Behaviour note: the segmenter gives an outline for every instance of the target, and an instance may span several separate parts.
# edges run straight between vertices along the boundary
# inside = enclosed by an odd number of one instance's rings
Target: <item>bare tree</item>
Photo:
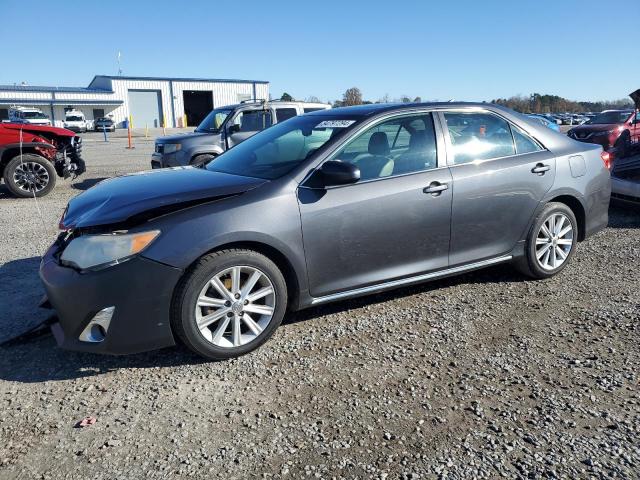
[[[388,93],[387,93],[376,102],[378,103],[390,103],[390,97]]]
[[[419,96],[418,96],[412,101],[415,103],[420,103],[422,102],[422,98]]]
[[[306,98],[306,102],[313,103],[321,103],[320,99],[317,97],[312,95]]]
[[[363,103],[361,91],[356,87],[352,87],[345,91],[342,102],[344,106],[360,105]]]

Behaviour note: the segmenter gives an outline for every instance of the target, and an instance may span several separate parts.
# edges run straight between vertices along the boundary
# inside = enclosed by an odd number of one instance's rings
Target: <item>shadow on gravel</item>
[[[72,183],[72,188],[83,191],[88,189],[94,186],[98,183],[108,178],[109,177],[99,177],[95,178],[86,178],[81,181],[76,182]]]
[[[38,308],[44,293],[38,274],[40,260],[39,256],[11,261],[0,265],[0,319],[0,344],[24,334],[41,324],[50,316],[51,312]]]
[[[207,361],[192,353],[183,346],[173,347],[146,353],[123,356],[112,356],[78,352],[71,352],[58,348],[52,335],[46,334],[39,337],[12,342],[0,348],[0,380],[24,383],[36,383],[50,381],[57,381],[92,377],[121,369],[144,368],[158,368],[207,363]]]
[[[314,319],[318,317],[376,304],[452,286],[470,284],[507,283],[524,282],[530,280],[509,265],[503,264],[459,275],[380,293],[347,300],[311,308],[290,314],[284,319],[283,324],[296,323]]]
[[[609,210],[609,219],[608,228],[621,228],[625,229],[640,228],[640,205],[635,205],[612,200]]]

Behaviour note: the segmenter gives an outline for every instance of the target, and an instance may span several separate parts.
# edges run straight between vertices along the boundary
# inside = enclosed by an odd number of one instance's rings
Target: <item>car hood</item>
[[[633,101],[636,109],[640,109],[640,89],[637,90],[629,94]]]
[[[60,224],[60,228],[67,229],[82,228],[113,224],[120,224],[141,217],[149,218],[198,204],[240,194],[264,184],[267,180],[228,174],[190,167],[178,167],[176,168],[147,171],[105,180],[72,199],[69,203]]]
[[[52,133],[60,136],[75,137],[77,134],[69,130],[63,128],[55,127],[44,125],[28,124],[6,123],[0,124],[0,128],[4,128],[10,130],[14,130],[18,131],[21,130],[32,133],[37,134],[43,132]]]
[[[175,143],[179,143],[182,141],[193,138],[205,136],[212,135],[212,133],[200,132],[192,132],[190,133],[185,133],[173,135],[168,136],[158,137],[155,142],[159,144]]]

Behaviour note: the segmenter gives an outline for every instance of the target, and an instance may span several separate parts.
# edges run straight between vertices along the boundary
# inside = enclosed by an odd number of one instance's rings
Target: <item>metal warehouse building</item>
[[[244,100],[269,98],[269,85],[268,81],[247,80],[113,76],[96,75],[87,88],[30,86],[26,85],[0,85],[0,120],[7,119],[9,106],[30,106],[38,108],[51,118],[53,125],[62,126],[66,111],[72,108],[83,112],[88,120],[108,115],[121,127],[125,125],[125,120],[131,115],[134,127],[161,127],[164,121],[166,127],[177,127],[196,126],[213,108],[237,103]]]

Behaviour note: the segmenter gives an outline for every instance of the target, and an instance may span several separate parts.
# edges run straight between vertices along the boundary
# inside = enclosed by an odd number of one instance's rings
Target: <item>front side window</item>
[[[231,112],[231,109],[216,109],[211,112],[205,118],[196,129],[197,132],[207,132],[205,133],[217,132],[221,127],[223,123]]]
[[[461,164],[481,160],[510,156],[516,153],[509,123],[493,114],[476,112],[445,112],[444,116],[452,146],[453,164]]]
[[[277,108],[276,111],[276,118],[278,122],[282,122],[297,115],[297,112],[295,108]]]
[[[254,132],[264,130],[272,125],[272,115],[270,110],[248,110],[239,113],[234,120],[234,124],[239,125],[239,132]]]
[[[207,170],[252,177],[268,179],[276,179],[288,173],[303,162],[308,159],[320,148],[337,135],[355,125],[357,120],[322,115],[324,116],[297,116],[283,123],[278,123],[272,127],[253,136],[217,157],[216,161],[208,164]]]
[[[432,115],[428,113],[395,118],[379,124],[366,130],[349,142],[335,155],[334,159],[355,164],[360,170],[362,181],[422,171],[437,167],[437,153],[435,132]]]

